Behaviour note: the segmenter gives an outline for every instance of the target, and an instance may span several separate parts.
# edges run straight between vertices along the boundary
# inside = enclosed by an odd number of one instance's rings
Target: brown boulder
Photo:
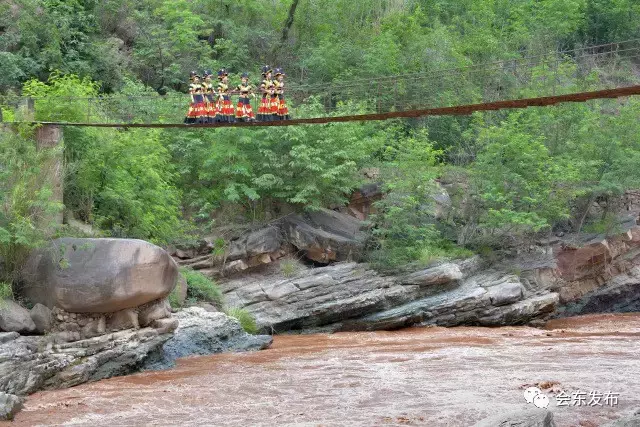
[[[175,287],[178,275],[178,268],[174,260],[162,248],[141,240],[127,239],[95,239],[64,238],[54,240],[48,247],[32,252],[22,273],[23,286],[20,292],[34,303],[40,303],[50,308],[57,306],[68,312],[89,313],[109,313],[135,307],[167,296]]]

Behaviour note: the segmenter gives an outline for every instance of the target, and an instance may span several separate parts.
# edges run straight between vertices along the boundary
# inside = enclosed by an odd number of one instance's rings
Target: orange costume
[[[250,96],[253,95],[253,89],[251,85],[248,81],[248,73],[243,73],[241,77],[243,82],[235,88],[240,94],[237,105],[236,110],[236,119],[239,121],[252,121],[255,119],[252,107],[250,101]]]
[[[277,119],[282,120],[289,120],[289,111],[286,102],[284,98],[284,78],[286,75],[280,67],[275,70],[275,75],[276,79],[274,82],[274,91],[278,101],[278,106],[276,114]]]
[[[221,69],[218,73],[218,78],[220,81],[218,84],[218,96],[217,107],[216,122],[235,122],[234,109],[230,97],[230,89],[228,85],[228,74],[225,69]]]
[[[204,77],[204,81],[202,84],[204,98],[205,104],[205,123],[213,123],[215,120],[217,112],[216,109],[215,93],[213,85],[211,81],[211,71],[205,71],[203,75]]]
[[[263,79],[260,86],[260,90],[262,94],[260,105],[258,109],[257,120],[262,121],[270,121],[274,119],[273,114],[277,113],[277,103],[274,110],[272,107],[272,97],[274,97],[274,85],[271,76],[272,71],[269,66],[263,66],[262,71]]]
[[[191,99],[187,115],[183,121],[188,124],[203,123],[206,118],[206,108],[204,100],[203,89],[200,81],[200,77],[193,70],[190,74],[191,83],[189,86],[189,92]]]

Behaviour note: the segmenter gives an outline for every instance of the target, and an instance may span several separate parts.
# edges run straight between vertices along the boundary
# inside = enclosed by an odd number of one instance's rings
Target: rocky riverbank
[[[263,331],[284,332],[293,330],[310,332],[394,329],[414,325],[456,326],[461,325],[497,326],[527,324],[541,324],[550,318],[589,313],[638,311],[640,303],[640,227],[630,222],[624,231],[607,238],[596,236],[590,239],[554,239],[532,247],[529,251],[488,266],[477,256],[464,261],[443,263],[407,274],[381,275],[365,264],[352,262],[337,263],[324,267],[301,267],[298,273],[285,275],[281,268],[264,269],[259,272],[245,274],[240,277],[220,280],[228,304],[246,309],[254,315]]]
[[[246,333],[238,321],[222,313],[209,313],[200,308],[190,308],[173,315],[166,296],[177,286],[178,266],[163,249],[140,240],[110,239],[67,239],[54,240],[51,246],[33,253],[26,264],[18,296],[36,304],[29,310],[12,300],[0,300],[0,420],[12,418],[20,408],[23,396],[40,390],[65,388],[110,377],[125,375],[144,369],[163,369],[173,365],[176,358],[230,351],[245,351],[266,348],[271,344],[271,336],[256,336]]]

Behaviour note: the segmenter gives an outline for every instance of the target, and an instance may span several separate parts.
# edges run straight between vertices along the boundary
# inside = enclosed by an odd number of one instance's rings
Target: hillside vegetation
[[[640,158],[640,100],[626,99],[451,117],[258,129],[176,130],[65,128],[65,210],[110,236],[143,238],[160,244],[184,240],[218,225],[268,220],[289,211],[339,205],[364,182],[360,169],[378,167],[387,197],[380,201],[373,223],[372,257],[398,264],[504,246],[548,230],[580,231],[586,227],[601,229],[611,221],[606,209],[597,219],[587,214],[594,201],[614,200],[627,189],[637,187]],[[57,103],[57,96],[93,97],[101,94],[158,96],[186,91],[189,71],[227,67],[233,79],[246,70],[257,80],[259,67],[265,63],[285,68],[291,84],[326,84],[398,74],[427,72],[640,37],[640,6],[635,0],[361,0],[170,0],[13,0],[0,4],[0,103],[6,120],[14,114],[11,106],[17,96],[40,96],[35,118],[54,114],[62,120],[80,121],[87,113],[87,104]],[[47,201],[50,189],[36,178],[44,161],[30,145],[33,129],[0,130],[0,239],[1,281],[8,281],[23,252],[47,239],[40,218],[62,207]],[[433,223],[434,178],[455,184],[453,212],[438,224]],[[294,115],[311,115],[323,107],[313,96],[304,106],[294,106]],[[364,111],[365,104],[338,104],[336,114]],[[482,91],[475,83],[465,82],[461,92]],[[454,105],[459,94],[437,93]],[[630,72],[624,79],[637,82],[638,76]],[[93,115],[107,114],[94,105]],[[567,78],[564,89],[571,90],[573,82]],[[596,80],[622,76],[595,75]]]

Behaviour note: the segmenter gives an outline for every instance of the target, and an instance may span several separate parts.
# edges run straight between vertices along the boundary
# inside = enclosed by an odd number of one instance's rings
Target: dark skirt
[[[221,100],[220,98],[217,103],[217,107],[216,122],[235,122],[234,108],[231,102],[229,95],[223,95]]]
[[[271,108],[270,97],[266,95],[263,95],[258,109],[257,120],[260,121],[270,121],[274,119],[271,113]]]
[[[217,112],[216,103],[215,98],[213,94],[205,94],[205,109],[206,123],[214,123],[216,118]]]

